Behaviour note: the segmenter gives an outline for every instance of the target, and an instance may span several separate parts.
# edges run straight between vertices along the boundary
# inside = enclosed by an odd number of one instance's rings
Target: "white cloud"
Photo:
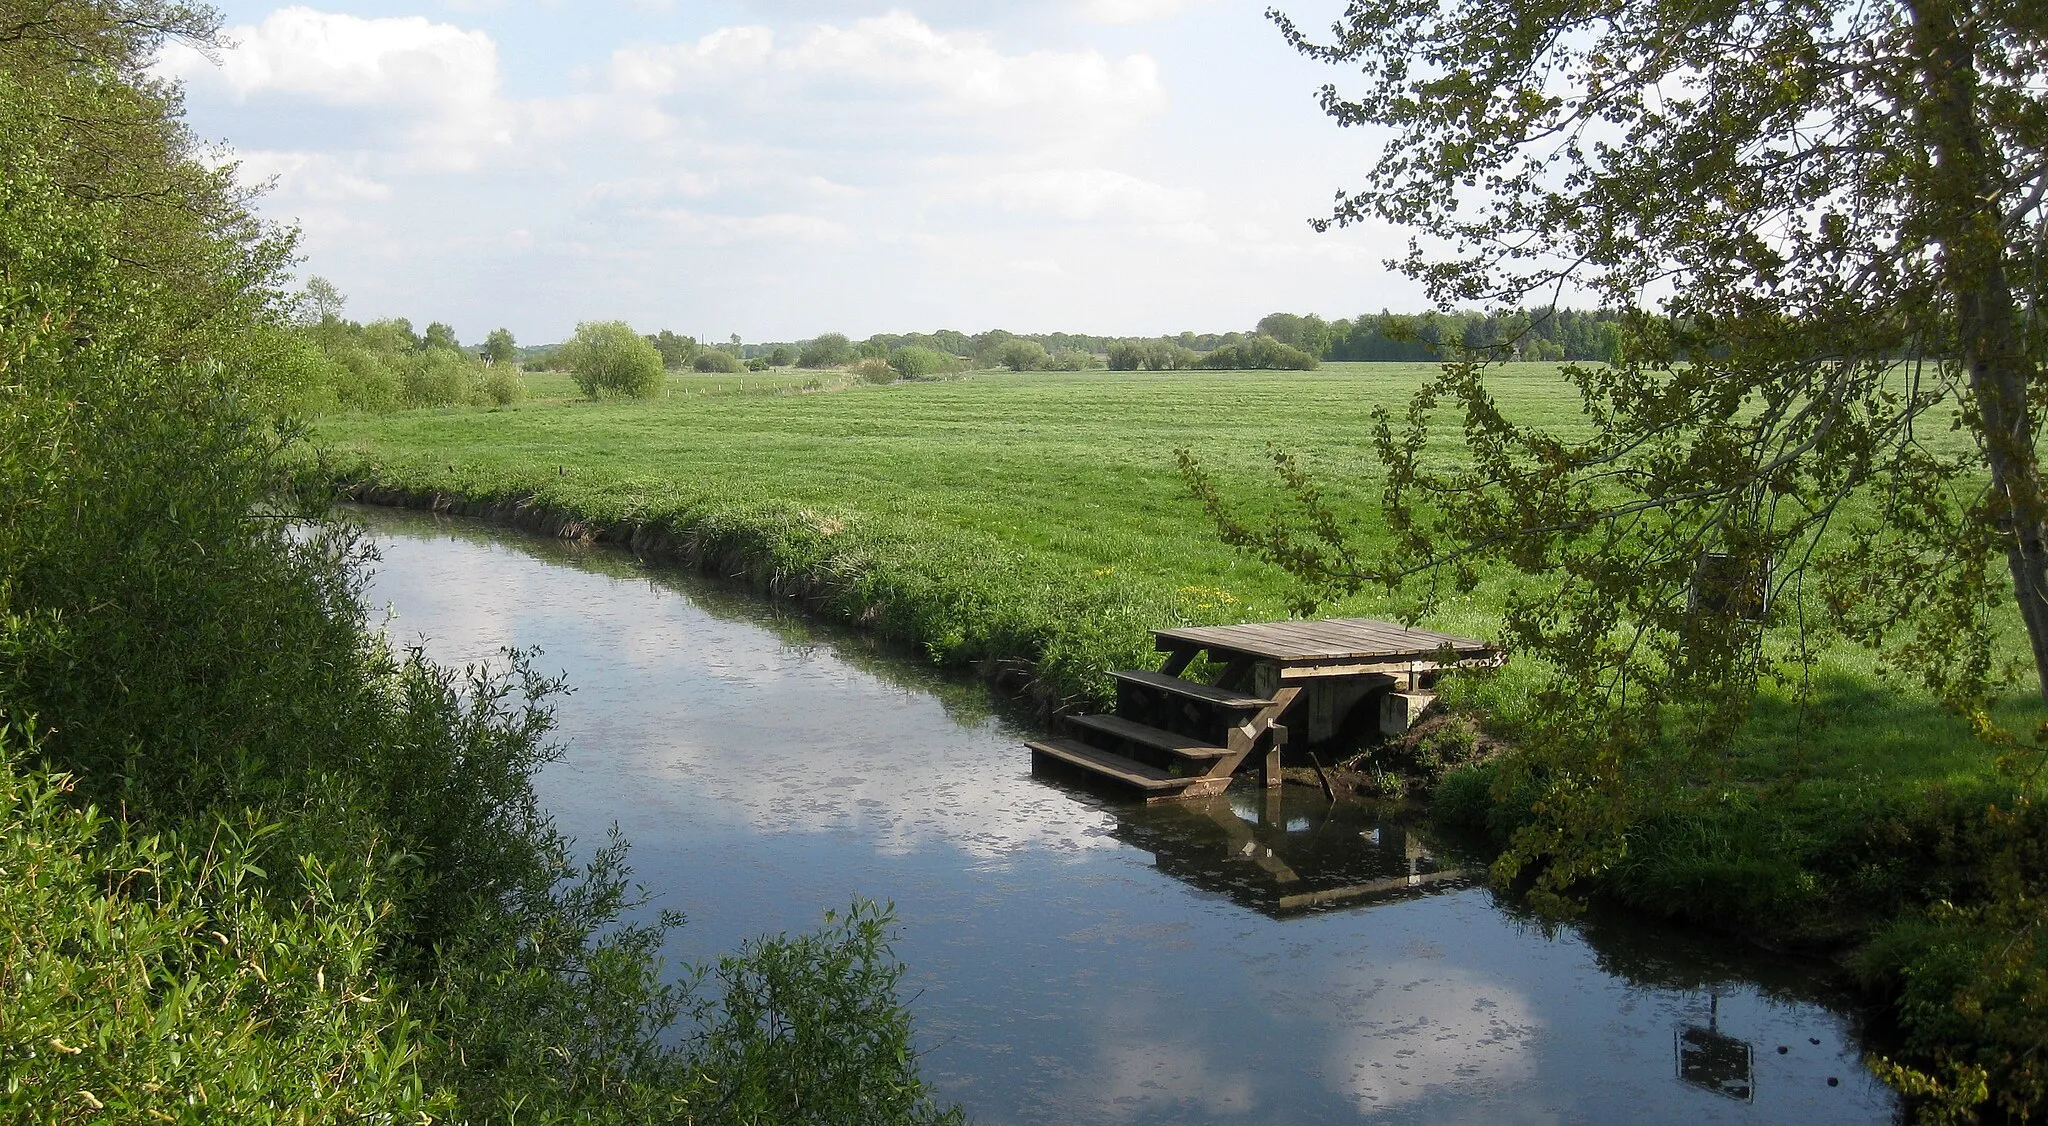
[[[1165,97],[1154,60],[1140,53],[1113,59],[1095,50],[1003,53],[985,33],[939,31],[905,12],[894,12],[843,26],[817,25],[785,42],[769,27],[726,27],[690,43],[634,46],[614,53],[608,72],[615,95],[656,99],[678,120],[723,132],[769,128],[786,144],[794,137],[820,148],[871,150],[877,145],[928,152],[997,149],[1048,143],[1085,143],[1121,133],[1164,107]]]
[[[1199,218],[1207,207],[1204,193],[1198,189],[1169,187],[1107,168],[1050,168],[1000,174],[983,181],[975,191],[976,198],[1014,211],[1041,212],[1072,220],[1112,219],[1161,224],[1186,224]]]
[[[1203,1],[1201,0],[1082,0],[1079,11],[1083,18],[1092,22],[1114,25],[1139,24],[1175,16]]]
[[[241,178],[246,182],[274,181],[273,198],[278,200],[333,204],[361,201],[386,202],[394,196],[391,185],[365,174],[356,162],[325,153],[254,150],[234,153],[234,159],[241,165]]]
[[[347,112],[358,125],[392,122],[414,161],[437,167],[469,167],[482,149],[511,143],[514,117],[503,97],[496,45],[489,35],[416,16],[372,19],[294,6],[274,11],[259,24],[228,29],[231,47],[219,53],[218,65],[188,46],[174,45],[166,50],[158,68],[195,86],[224,89],[237,102],[279,97]]]
[[[856,0],[739,0],[746,19],[671,42],[633,42],[654,24],[614,4],[572,9],[461,0],[463,16],[373,18],[291,5],[237,29],[217,65],[181,46],[167,50],[160,71],[188,81],[194,128],[233,143],[251,180],[275,177],[270,214],[302,225],[309,266],[359,296],[354,313],[511,324],[523,337],[554,339],[580,319],[619,317],[768,337],[970,324],[1128,332],[1233,325],[1272,308],[1299,307],[1331,314],[1407,302],[1355,281],[1385,254],[1354,234],[1314,240],[1300,223],[1348,173],[1318,163],[1325,124],[1301,98],[1314,138],[1273,134],[1262,109],[1232,85],[1257,15],[1204,0],[1061,0],[1027,11],[930,0],[911,13],[861,14]],[[1098,30],[1082,20],[1159,18],[1180,12],[1172,37]],[[704,26],[701,13],[678,5],[672,20]],[[1260,151],[1256,165],[1211,154]],[[547,23],[569,42],[535,38]]]

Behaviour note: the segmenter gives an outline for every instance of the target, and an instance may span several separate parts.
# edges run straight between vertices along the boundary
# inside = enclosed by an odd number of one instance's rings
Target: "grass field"
[[[1017,656],[1034,660],[1048,694],[1071,705],[1103,692],[1107,669],[1153,660],[1146,629],[1168,624],[1285,618],[1291,579],[1224,547],[1175,472],[1174,449],[1190,448],[1242,499],[1270,499],[1269,446],[1304,454],[1369,540],[1377,524],[1376,469],[1364,439],[1374,405],[1398,406],[1433,369],[1425,365],[1335,364],[1314,372],[990,373],[944,382],[862,385],[812,373],[674,377],[656,402],[582,402],[563,376],[531,376],[533,398],[516,409],[423,411],[389,417],[331,417],[318,427],[341,479],[486,499],[526,497],[600,521],[633,521],[699,530],[776,573],[823,576],[834,593],[828,611],[923,647],[942,666]],[[1747,916],[1812,907],[1811,868],[1839,860],[1842,836],[1937,792],[1969,791],[1987,783],[1992,755],[1958,722],[1912,691],[1880,683],[1867,653],[1832,651],[1817,669],[1818,696],[1802,711],[1767,690],[1750,729],[1688,800],[1711,804],[1721,828],[1702,830],[1692,804],[1672,822],[1676,839],[1644,839],[1642,855],[1673,854],[1642,873],[1644,899],[1676,914],[1725,908]],[[1510,366],[1495,378],[1501,403],[1518,418],[1565,427],[1577,416],[1551,365]],[[1485,637],[1495,631],[1504,584],[1446,603],[1427,625]],[[1509,720],[1540,667],[1510,662],[1510,673],[1476,689],[1476,704]],[[1364,594],[1324,612],[1386,616],[1399,608]],[[2030,727],[2039,707],[2015,698],[2005,718]],[[1707,849],[1682,838],[1703,831],[1719,842]]]

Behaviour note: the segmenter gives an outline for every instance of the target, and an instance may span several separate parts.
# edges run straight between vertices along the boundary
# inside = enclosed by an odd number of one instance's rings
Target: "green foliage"
[[[660,392],[664,368],[661,355],[652,343],[635,333],[624,321],[580,323],[572,340],[563,345],[561,360],[568,366],[585,398],[596,399],[609,396],[651,398]]]
[[[479,390],[483,398],[493,406],[504,407],[517,403],[525,397],[526,387],[515,363],[492,363],[483,372],[479,385]]]
[[[746,365],[730,353],[719,350],[705,350],[697,354],[692,362],[693,370],[702,373],[733,373],[746,370]]]
[[[962,365],[956,356],[930,348],[913,345],[895,348],[889,355],[887,361],[900,377],[906,379],[931,379],[958,372]]]
[[[716,1107],[719,1122],[833,1125],[843,1123],[892,1122],[958,1123],[965,1120],[958,1110],[939,1111],[919,1083],[902,1083],[903,1062],[916,1054],[910,1027],[903,1011],[893,1004],[904,969],[887,949],[892,911],[858,900],[846,914],[828,913],[826,930],[812,934],[763,938],[720,960],[712,974],[718,986],[717,996],[699,995],[694,1011],[704,1039],[695,1061],[707,1088],[699,1100]]]
[[[849,339],[845,335],[837,333],[826,333],[804,344],[797,361],[797,366],[808,369],[819,369],[845,366],[852,363],[857,357],[857,353]]]
[[[1257,335],[1235,343],[1223,345],[1201,357],[1196,366],[1216,370],[1314,370],[1320,363],[1315,354],[1280,342],[1269,336]]]
[[[690,365],[699,355],[700,347],[695,338],[677,334],[670,330],[664,329],[647,338],[660,355],[664,369],[672,371],[680,370]]]
[[[0,1023],[0,1114],[13,1121],[266,1119],[289,1111],[322,1120],[446,1114],[454,1102],[447,1091],[430,1088],[420,1074],[425,1032],[376,963],[389,913],[361,880],[342,879],[307,856],[290,879],[303,890],[293,902],[275,903],[265,839],[279,833],[279,825],[220,820],[187,838],[114,821],[69,797],[70,778],[20,765],[36,751],[0,730],[0,984],[7,1015]]]
[[[1062,349],[1049,356],[1044,366],[1047,370],[1068,371],[1078,371],[1099,370],[1105,366],[1104,361],[1093,353],[1076,349]]]
[[[1039,370],[1045,366],[1050,358],[1044,347],[1036,342],[1028,339],[1013,339],[1005,341],[992,350],[992,358],[997,365],[1017,372]]]
[[[421,351],[402,357],[398,363],[400,403],[407,407],[441,407],[459,405],[471,401],[473,360],[451,347],[429,346]]]
[[[506,328],[501,327],[491,331],[479,351],[480,356],[490,362],[493,366],[513,363],[517,358],[518,350],[513,334]]]
[[[1306,316],[1276,312],[1261,318],[1256,327],[1256,333],[1318,358],[1323,357],[1330,349],[1334,341],[1330,325],[1314,313]]]
[[[1147,370],[1152,371],[1181,370],[1193,367],[1199,358],[1192,350],[1169,342],[1129,339],[1113,342],[1107,348],[1107,365],[1112,370],[1126,371]]]
[[[791,366],[796,361],[796,355],[788,346],[776,346],[766,357],[768,364],[772,367],[784,367]]]
[[[855,378],[867,383],[884,384],[894,382],[899,378],[899,372],[887,360],[870,356],[856,361],[848,370]]]

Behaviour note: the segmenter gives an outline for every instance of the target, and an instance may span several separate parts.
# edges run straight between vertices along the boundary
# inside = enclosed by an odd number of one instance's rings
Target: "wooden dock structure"
[[[1027,742],[1035,765],[1073,768],[1133,792],[1148,802],[1208,796],[1222,791],[1245,764],[1257,762],[1269,787],[1280,784],[1280,751],[1295,731],[1308,743],[1328,739],[1357,707],[1378,696],[1380,730],[1391,733],[1405,730],[1430,702],[1436,676],[1452,666],[1497,664],[1501,653],[1483,641],[1368,619],[1330,619],[1154,630],[1155,645],[1168,655],[1160,671],[1119,670],[1115,714],[1067,716],[1065,735]],[[1204,653],[1215,672],[1206,683],[1181,676]]]

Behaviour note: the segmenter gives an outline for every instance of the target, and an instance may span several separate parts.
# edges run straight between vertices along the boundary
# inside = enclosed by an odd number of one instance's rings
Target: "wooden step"
[[[1026,742],[1034,755],[1048,757],[1150,793],[1177,793],[1199,779],[1195,777],[1181,777],[1126,757],[1069,739],[1051,738],[1045,740]]]
[[[1155,672],[1143,670],[1125,670],[1112,673],[1117,680],[1145,686],[1183,697],[1197,700],[1227,708],[1249,711],[1265,708],[1274,702],[1270,699],[1248,696],[1232,690],[1219,688]]]
[[[1134,722],[1115,715],[1077,715],[1067,717],[1070,724],[1166,752],[1182,759],[1207,762],[1229,754],[1226,748],[1207,744],[1197,738]]]

